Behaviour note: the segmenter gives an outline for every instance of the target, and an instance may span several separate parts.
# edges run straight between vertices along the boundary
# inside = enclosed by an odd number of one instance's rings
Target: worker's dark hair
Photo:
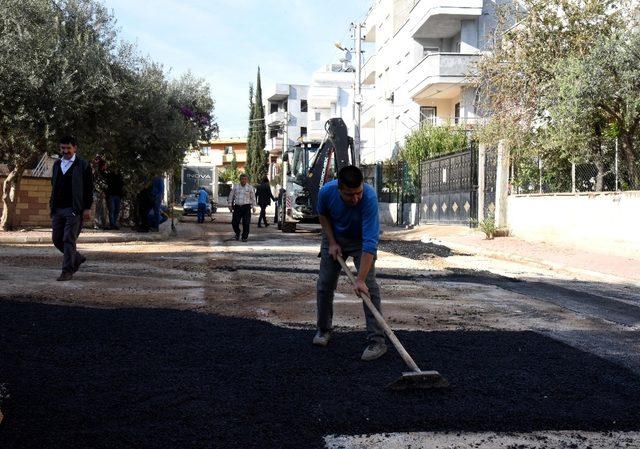
[[[69,144],[75,146],[77,146],[77,142],[75,138],[73,136],[69,135],[63,135],[59,140],[59,144],[63,144],[65,145]]]
[[[338,187],[341,188],[345,187],[350,188],[355,188],[360,187],[363,182],[363,175],[360,169],[354,165],[350,165],[342,168],[338,173]]]
[[[239,176],[239,178],[245,177],[248,178],[248,175],[245,173],[241,173]]]

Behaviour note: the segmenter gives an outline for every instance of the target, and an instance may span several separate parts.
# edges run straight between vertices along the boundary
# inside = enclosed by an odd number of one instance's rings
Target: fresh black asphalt
[[[9,394],[3,406],[6,418],[0,426],[0,448],[17,449],[32,448],[321,448],[326,434],[360,434],[399,431],[448,431],[615,430],[640,430],[640,379],[632,371],[533,332],[401,332],[397,334],[424,369],[437,369],[452,383],[449,391],[396,393],[383,388],[404,370],[402,362],[393,351],[377,361],[368,364],[358,360],[364,336],[361,332],[338,332],[328,348],[314,348],[310,343],[313,331],[280,328],[264,322],[163,309],[100,309],[36,304],[28,302],[0,300],[0,380]]]

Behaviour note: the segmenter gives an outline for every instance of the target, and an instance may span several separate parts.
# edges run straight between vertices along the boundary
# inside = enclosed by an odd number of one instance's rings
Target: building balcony
[[[309,106],[314,109],[324,109],[331,108],[331,105],[339,102],[340,96],[340,90],[338,87],[326,86],[313,86],[309,89],[308,98]]]
[[[458,126],[468,130],[472,129],[481,123],[481,118],[477,117],[450,117],[435,116],[431,117],[422,117],[420,121],[420,125],[445,126]]]
[[[461,20],[467,20],[474,19],[482,15],[483,0],[422,0],[416,4],[410,15],[409,32],[413,38],[448,38],[457,34],[461,28]]]
[[[430,53],[408,73],[408,82],[409,96],[415,101],[425,98],[440,99],[447,99],[459,96],[461,87],[469,84],[475,64],[481,56],[477,54],[449,53]]]
[[[373,128],[375,125],[375,103],[368,103],[370,104],[365,104],[361,112],[361,127],[366,128]]]
[[[286,112],[284,111],[277,111],[267,115],[265,119],[265,122],[267,126],[279,124],[284,122],[285,120]]]
[[[375,84],[376,72],[376,59],[375,55],[371,55],[364,64],[362,68],[362,75],[361,73],[362,84],[367,85],[371,85]]]
[[[237,164],[242,162],[242,163],[246,162],[247,157],[246,152],[236,152],[235,155]],[[223,163],[231,163],[233,159],[234,155],[235,154],[224,154],[223,157]]]
[[[280,101],[288,98],[289,94],[289,84],[276,84],[275,86],[267,91],[267,100],[272,101]]]
[[[284,143],[284,139],[281,137],[277,138],[268,138],[266,141],[266,145],[265,149],[271,154],[279,154],[282,152]]]

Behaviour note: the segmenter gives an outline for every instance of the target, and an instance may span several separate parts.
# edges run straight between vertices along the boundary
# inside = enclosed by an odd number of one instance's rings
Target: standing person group
[[[73,275],[87,259],[76,249],[76,242],[82,228],[83,220],[91,219],[91,210],[93,199],[94,185],[91,164],[77,154],[77,142],[72,136],[65,136],[59,140],[59,147],[62,157],[54,163],[52,173],[52,190],[50,200],[50,213],[52,221],[52,240],[55,247],[63,254],[62,271],[57,281],[68,281],[72,279]]]

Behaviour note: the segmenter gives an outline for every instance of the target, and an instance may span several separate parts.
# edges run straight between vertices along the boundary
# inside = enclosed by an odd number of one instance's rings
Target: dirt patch
[[[452,383],[451,391],[396,394],[383,388],[404,370],[401,360],[393,353],[367,365],[358,358],[364,338],[363,332],[338,333],[328,349],[314,348],[310,343],[313,331],[282,328],[260,321],[159,309],[129,309],[107,310],[35,304],[0,300],[0,377],[11,393],[4,407],[6,418],[0,429],[0,447],[20,448],[322,448],[323,436],[401,431],[524,431],[561,429],[616,430],[640,430],[640,379],[631,371],[533,332],[399,332],[399,336],[424,368],[438,368]]]

